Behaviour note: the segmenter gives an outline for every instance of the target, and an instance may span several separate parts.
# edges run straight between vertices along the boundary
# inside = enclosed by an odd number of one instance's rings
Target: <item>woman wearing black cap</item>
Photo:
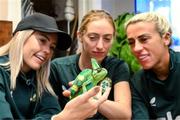
[[[18,25],[10,42],[0,48],[0,104],[1,108],[0,115],[0,119],[59,119],[74,119],[72,118],[82,119],[88,116],[93,115],[97,108],[99,103],[100,104],[107,99],[108,92],[98,100],[91,99],[99,92],[99,87],[96,87],[90,91],[75,99],[68,103],[62,112],[60,112],[60,108],[56,97],[50,85],[48,80],[49,74],[49,69],[50,61],[54,51],[55,47],[63,50],[68,48],[71,43],[71,38],[65,33],[59,30],[58,29],[55,19],[46,15],[40,13],[36,13],[20,21]],[[81,107],[76,107],[80,105],[81,103]],[[91,109],[86,109],[87,107]]]

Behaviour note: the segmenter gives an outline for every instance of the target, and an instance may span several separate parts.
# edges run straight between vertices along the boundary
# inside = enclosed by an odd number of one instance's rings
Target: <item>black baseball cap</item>
[[[69,35],[63,31],[59,30],[55,19],[53,17],[40,13],[35,13],[33,14],[28,16],[22,19],[18,24],[16,28],[13,33],[14,34],[19,31],[31,29],[42,32],[52,33],[56,33],[58,34],[57,47],[57,48],[61,50],[65,50],[69,48],[71,46],[72,40],[70,36],[71,35]]]

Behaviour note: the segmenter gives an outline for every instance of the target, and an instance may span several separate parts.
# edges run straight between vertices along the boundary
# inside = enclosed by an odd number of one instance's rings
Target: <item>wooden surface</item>
[[[10,21],[0,20],[0,47],[8,42],[9,42],[10,38],[11,40],[12,32],[12,21]]]

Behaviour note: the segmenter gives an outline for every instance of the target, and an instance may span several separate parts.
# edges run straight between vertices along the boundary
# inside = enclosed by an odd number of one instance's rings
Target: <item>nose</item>
[[[51,50],[50,46],[44,46],[43,48],[44,54],[45,52],[48,56],[51,52]]]
[[[136,39],[135,46],[134,44],[133,50],[134,52],[138,52],[142,50],[143,48],[142,44],[138,41]]]
[[[97,47],[98,49],[102,49],[103,47],[103,40],[101,39],[100,38],[97,42],[96,48]]]

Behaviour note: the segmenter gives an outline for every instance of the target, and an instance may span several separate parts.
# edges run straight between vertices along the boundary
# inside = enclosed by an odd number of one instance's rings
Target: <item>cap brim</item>
[[[66,50],[71,46],[72,40],[70,36],[71,35],[69,35],[66,33],[62,31],[56,29],[46,28],[35,27],[33,28],[32,29],[43,32],[52,33],[58,33],[58,34],[57,49],[62,50]]]
[[[58,37],[57,48],[61,50],[66,50],[70,47],[72,43],[72,39],[71,38],[68,34],[63,32],[59,32]]]

